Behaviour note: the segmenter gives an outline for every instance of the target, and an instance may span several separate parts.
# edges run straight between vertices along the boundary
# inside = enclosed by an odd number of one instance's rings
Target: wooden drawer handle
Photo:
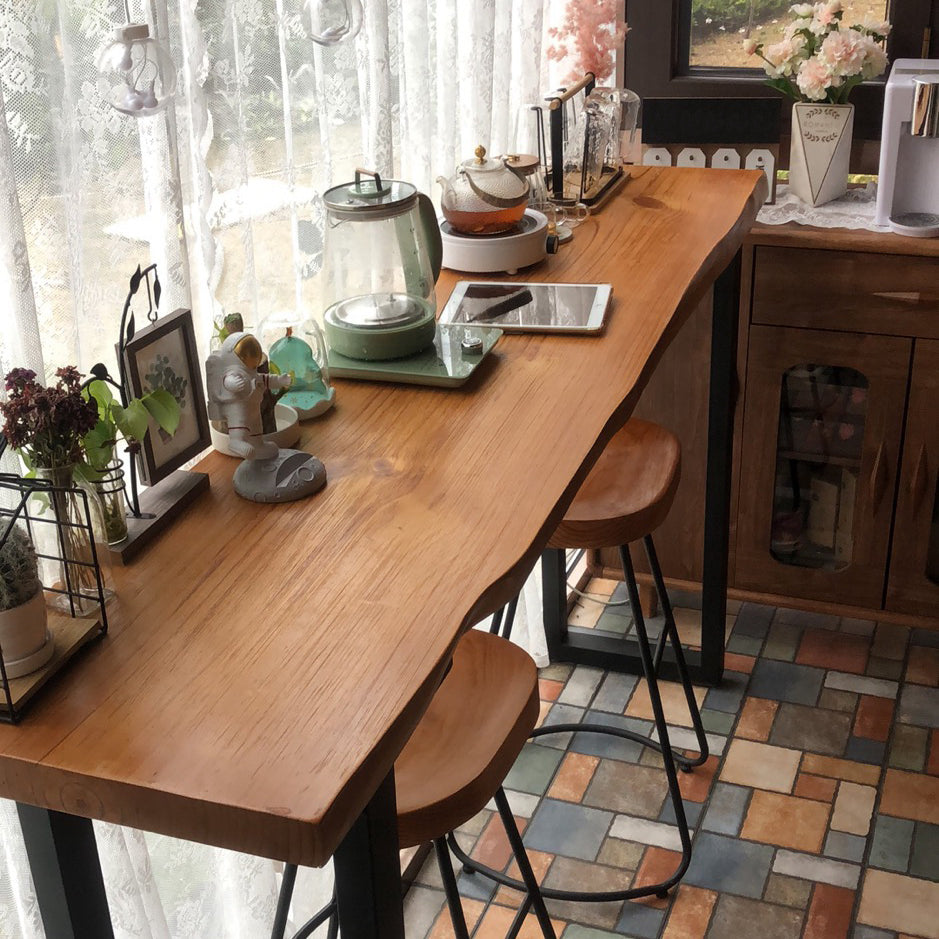
[[[926,493],[928,472],[926,449],[925,444],[921,444],[910,484],[910,492],[912,499],[912,511],[915,515],[919,510]]]
[[[874,515],[878,512],[887,486],[888,473],[884,451],[884,445],[881,441],[876,454],[870,480],[870,487],[872,498],[872,509]]]

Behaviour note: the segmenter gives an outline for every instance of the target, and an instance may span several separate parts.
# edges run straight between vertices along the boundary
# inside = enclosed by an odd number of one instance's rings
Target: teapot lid
[[[335,186],[327,190],[322,197],[329,213],[344,219],[374,219],[394,217],[408,210],[416,203],[417,189],[411,184],[403,181],[383,179],[378,173],[356,168],[354,181]]]

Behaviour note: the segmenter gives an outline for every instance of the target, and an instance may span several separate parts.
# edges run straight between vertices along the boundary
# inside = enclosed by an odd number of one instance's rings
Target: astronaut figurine
[[[259,502],[280,502],[296,500],[318,491],[326,483],[326,473],[322,462],[304,451],[278,448],[277,444],[262,435],[261,400],[266,390],[288,388],[292,380],[290,375],[259,374],[257,368],[263,360],[263,351],[254,336],[238,331],[227,337],[219,350],[212,353],[206,361],[208,409],[210,419],[227,423],[230,449],[244,460],[234,473],[234,489],[244,498]]]

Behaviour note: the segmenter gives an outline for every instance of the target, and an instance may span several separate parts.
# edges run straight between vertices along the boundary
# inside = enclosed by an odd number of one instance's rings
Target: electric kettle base
[[[382,361],[403,358],[422,351],[433,344],[436,331],[436,320],[433,309],[416,321],[398,326],[378,328],[361,327],[332,321],[328,315],[324,324],[328,347],[346,357],[362,361]]]
[[[520,269],[540,262],[546,258],[547,220],[546,215],[528,208],[515,230],[491,235],[469,235],[455,231],[448,222],[442,221],[440,226],[443,245],[442,266],[452,270],[471,273],[515,273]]]

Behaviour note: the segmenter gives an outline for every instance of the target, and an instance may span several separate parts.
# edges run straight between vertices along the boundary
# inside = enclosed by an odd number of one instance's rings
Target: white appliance
[[[879,170],[876,223],[904,235],[919,237],[939,237],[939,59],[898,59],[894,63],[886,85]]]
[[[494,273],[503,272],[514,274],[521,269],[544,260],[547,253],[554,253],[556,239],[549,240],[547,217],[534,209],[526,209],[516,228],[510,231],[493,234],[465,234],[454,230],[448,221],[442,220],[440,224],[442,241],[442,266],[452,270],[473,273]]]

